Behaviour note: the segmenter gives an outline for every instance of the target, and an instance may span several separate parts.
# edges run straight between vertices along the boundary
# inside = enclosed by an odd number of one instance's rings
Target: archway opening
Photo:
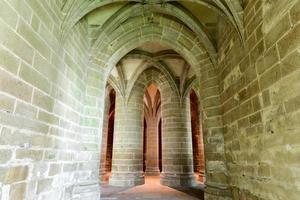
[[[159,169],[161,173],[162,171],[162,121],[160,117],[159,123],[159,127],[158,131],[159,135]]]
[[[115,65],[110,72],[108,82],[116,88],[117,96],[116,110],[115,139],[114,143],[112,172],[109,181],[109,187],[134,187],[142,184],[144,188],[155,186],[168,186],[178,191],[181,188],[186,188],[186,192],[197,191],[200,198],[202,193],[202,185],[196,184],[193,166],[192,134],[191,132],[189,91],[197,76],[194,69],[186,59],[180,54],[172,46],[160,41],[147,41],[147,40],[124,55]],[[155,138],[156,136],[155,148],[151,148],[150,138],[147,129],[151,127],[145,116],[147,106],[151,105],[151,111],[160,109],[152,106],[155,101],[162,104],[162,115],[155,120]],[[155,90],[156,94],[151,97],[149,90]],[[148,103],[147,96],[151,101]],[[159,97],[154,100],[154,96]],[[151,163],[155,163],[154,168]]]
[[[108,118],[108,124],[107,137],[107,141],[106,160],[106,169],[107,173],[110,173],[112,169],[112,165],[113,147],[114,127],[115,115],[115,101],[116,95],[114,89],[112,89],[109,95],[110,103],[109,113]]]
[[[160,106],[161,104],[160,92],[157,87],[153,83],[147,87],[144,96],[144,152],[144,169],[145,175],[152,176],[157,176],[161,173],[161,136],[160,132],[159,127],[161,116]]]
[[[107,91],[105,103],[105,110],[106,110],[103,122],[103,128],[102,143],[101,148],[100,169],[100,180],[103,182],[107,182],[109,178],[112,168],[113,145],[114,132],[115,114],[115,107],[116,93],[114,89],[109,85],[107,87]]]
[[[191,122],[192,136],[193,156],[194,171],[198,176],[198,180],[203,183],[205,182],[205,164],[204,151],[203,136],[202,132],[201,119],[199,107],[199,101],[197,95],[193,89],[192,89],[190,93],[190,104]]]

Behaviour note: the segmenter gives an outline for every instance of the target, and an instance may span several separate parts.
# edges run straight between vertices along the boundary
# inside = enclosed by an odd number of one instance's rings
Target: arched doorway
[[[193,154],[194,172],[198,174],[199,176],[199,181],[203,183],[205,182],[205,168],[204,147],[203,140],[202,127],[200,117],[200,110],[199,101],[197,96],[194,90],[192,89],[190,93],[190,101],[191,121],[192,136],[193,150]]]
[[[158,176],[160,173],[159,163],[160,159],[159,160],[161,153],[160,152],[159,144],[161,144],[161,138],[159,132],[159,124],[161,116],[161,109],[160,111],[161,102],[160,93],[157,87],[153,84],[148,86],[145,92],[144,99],[144,113],[145,123],[144,132],[145,136],[144,138],[144,142],[145,158],[144,156],[145,164],[145,175],[152,176]]]
[[[115,113],[115,103],[116,93],[114,89],[109,85],[107,87],[105,103],[105,114],[103,122],[103,133],[101,149],[100,170],[100,178],[102,182],[107,182],[111,171],[112,165],[112,156],[114,131]]]

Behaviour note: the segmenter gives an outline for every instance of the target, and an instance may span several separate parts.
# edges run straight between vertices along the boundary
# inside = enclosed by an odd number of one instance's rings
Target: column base
[[[112,172],[112,174],[109,179],[109,185],[113,186],[124,187],[131,187],[135,186],[142,185],[145,183],[144,176],[143,172],[131,173],[130,172],[124,173],[116,172]]]
[[[171,187],[190,187],[195,185],[196,184],[195,177],[194,173],[180,174],[166,173],[162,173],[160,179],[160,183],[163,185]]]
[[[71,200],[72,199],[77,200],[85,199],[94,200],[99,200],[100,198],[100,186],[98,182],[85,182],[83,183],[79,183],[73,187],[72,196]]]
[[[146,167],[145,175],[148,176],[156,176],[160,175],[160,170],[157,168],[149,168],[147,169]]]
[[[224,185],[206,184],[206,187],[204,191],[204,199],[207,200],[232,200],[232,195],[229,188],[228,187]]]
[[[99,176],[100,182],[100,184],[107,183],[109,179],[109,173],[105,172],[100,172]]]
[[[205,183],[206,179],[205,173],[203,172],[199,172],[198,180],[202,183]]]

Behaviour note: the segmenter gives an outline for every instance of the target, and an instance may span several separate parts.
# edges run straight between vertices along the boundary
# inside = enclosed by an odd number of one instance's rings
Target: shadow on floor
[[[181,188],[175,187],[171,187],[176,190],[177,190],[194,197],[199,199],[204,200],[204,185],[196,185],[198,186],[190,187]]]
[[[101,187],[101,200],[158,200],[156,199],[163,200],[203,200],[204,194],[204,185],[198,185],[194,187],[188,188],[172,188],[165,186],[161,185],[159,177],[146,177],[144,185],[133,187],[118,187],[110,186],[107,184],[103,184]]]

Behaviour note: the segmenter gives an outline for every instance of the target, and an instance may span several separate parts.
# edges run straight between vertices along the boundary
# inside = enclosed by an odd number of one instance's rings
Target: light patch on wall
[[[158,43],[151,42],[147,42],[145,43],[136,49],[146,51],[151,53],[155,53],[166,50],[171,49],[171,48],[166,45]]]
[[[171,71],[172,71],[175,76],[180,77],[180,76],[183,72],[183,68],[185,67],[185,61],[182,59],[165,59],[164,62],[169,66]]]
[[[270,31],[272,27],[278,24],[278,23],[287,12],[297,1],[298,0],[290,0],[286,1],[280,0],[266,0],[265,2],[264,0],[263,13],[263,31],[264,33],[268,33]]]
[[[111,72],[111,75],[116,78],[118,78],[118,72],[116,68],[117,67],[114,67]]]
[[[125,59],[122,61],[122,65],[124,74],[126,80],[129,80],[140,65],[142,64],[143,60],[141,59]]]
[[[238,81],[242,74],[239,67],[235,67],[227,76],[224,80],[224,90],[225,90],[237,81]]]
[[[1,200],[9,200],[10,186],[11,185],[3,185],[2,187],[2,191],[1,194],[2,192]]]
[[[93,25],[98,25],[102,26],[108,19],[122,7],[127,3],[111,3],[113,4],[109,4],[96,9],[90,13],[89,13],[87,17],[88,23],[88,24]]]
[[[181,4],[187,9],[200,21],[206,23],[216,23],[217,21],[218,14],[211,9],[205,6],[198,3],[189,2],[185,1],[180,1],[180,5]]]

